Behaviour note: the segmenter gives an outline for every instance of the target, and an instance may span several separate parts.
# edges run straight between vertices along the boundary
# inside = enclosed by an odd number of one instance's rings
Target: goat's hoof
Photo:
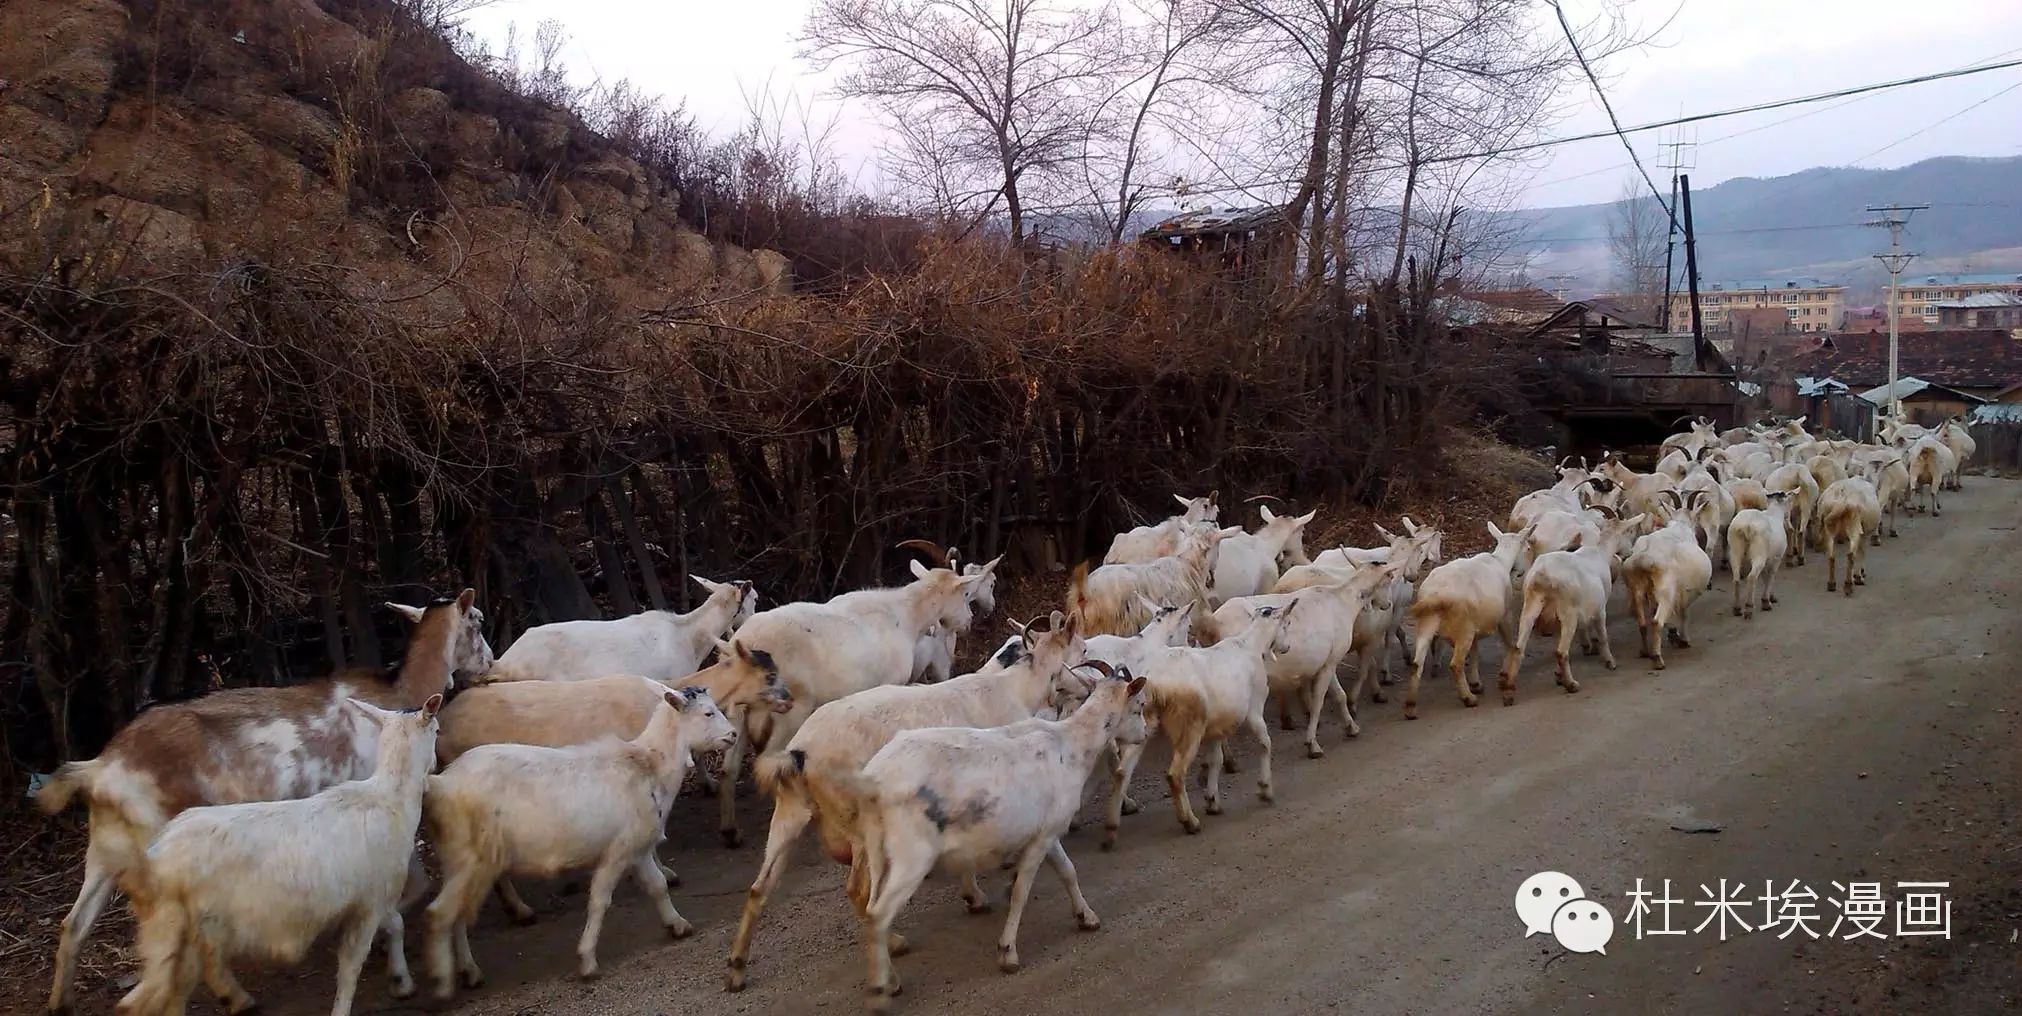
[[[1306,756],[1310,759],[1316,759],[1324,757],[1325,754],[1324,749],[1317,744],[1309,744],[1306,749]]]
[[[720,830],[719,834],[724,847],[731,849],[739,848],[742,844],[742,837],[741,830],[733,828]]]
[[[403,1000],[413,997],[416,992],[416,985],[410,976],[405,979],[392,979],[389,984],[388,991],[391,998],[398,1000]]]
[[[1652,669],[1659,671],[1667,669],[1667,664],[1661,656],[1652,657]]]
[[[1232,754],[1223,756],[1222,770],[1224,774],[1237,774],[1239,770],[1238,764]]]
[[[664,926],[670,937],[677,941],[688,937],[694,934],[695,928],[691,923],[685,920],[681,920]]]
[[[1612,671],[1618,669],[1618,664],[1616,660],[1611,659],[1607,659],[1603,661],[1605,669]]]
[[[1416,720],[1418,717],[1416,704],[1412,702],[1406,702],[1404,708],[1404,716],[1406,720]]]
[[[223,1000],[228,1016],[253,1016],[261,1012],[261,1004],[255,999],[250,996],[244,996],[235,1005],[227,1000]]]
[[[538,922],[538,914],[530,908],[523,911],[510,912],[508,918],[511,923],[517,926],[523,927],[532,925]]]
[[[967,913],[971,915],[983,915],[991,913],[994,908],[987,898],[972,901],[967,899],[964,902]]]
[[[1121,813],[1124,815],[1133,815],[1137,813],[1141,810],[1141,805],[1133,799],[1125,797],[1121,806]]]
[[[1086,932],[1098,931],[1101,926],[1099,917],[1093,911],[1076,915],[1077,929]]]
[[[1191,834],[1198,834],[1202,828],[1202,824],[1198,818],[1192,818],[1194,819],[1182,820],[1181,824],[1186,833]]]
[[[1829,580],[1825,587],[1828,592],[1837,591],[1837,582]]]
[[[1272,789],[1268,787],[1259,788],[1258,797],[1261,802],[1267,804],[1271,804],[1275,802],[1274,793]]]
[[[903,956],[911,951],[911,942],[902,935],[894,932],[889,935],[888,942],[888,952],[893,956]],[[899,989],[895,987],[892,994],[899,994]]]
[[[1288,717],[1281,717],[1278,728],[1282,731],[1292,731],[1297,729],[1297,723]]]
[[[1101,849],[1105,851],[1113,851],[1117,843],[1117,834],[1118,830],[1114,827],[1108,827],[1104,837],[1100,844]]]
[[[998,964],[1002,972],[1006,974],[1015,974],[1023,968],[1014,951],[1008,948],[1000,948],[1000,952]]]
[[[1379,686],[1389,686],[1395,684],[1397,679],[1387,673],[1379,674],[1378,681]],[[1406,659],[1406,665],[1409,666],[1414,662]]]
[[[470,968],[459,972],[459,978],[463,987],[467,989],[475,989],[481,987],[484,982],[484,976],[481,970],[475,967]]]
[[[1469,692],[1477,696],[1483,693],[1483,686],[1479,681],[1470,680],[1468,684]]]
[[[1461,696],[1460,700],[1463,705],[1468,708],[1473,708],[1479,706],[1479,698],[1477,694],[1470,694]]]
[[[729,993],[740,993],[746,988],[746,975],[740,968],[726,971],[724,982],[724,990]]]
[[[1209,800],[1204,809],[1205,813],[1211,816],[1216,816],[1222,814],[1222,808],[1219,800]]]
[[[1733,615],[1737,617],[1742,617],[1746,616],[1742,608],[1736,606],[1733,610]]]
[[[592,961],[587,963],[578,970],[578,979],[585,981],[590,981],[598,979],[601,975],[600,969]]]
[[[1388,696],[1379,688],[1372,690],[1372,701],[1379,703],[1387,703],[1389,700]]]
[[[1579,684],[1575,681],[1569,679],[1562,682],[1562,686],[1567,694],[1575,694],[1579,692],[1580,688]]]
[[[1506,707],[1515,705],[1516,701],[1516,695],[1512,692],[1504,692],[1502,695],[1502,704]]]

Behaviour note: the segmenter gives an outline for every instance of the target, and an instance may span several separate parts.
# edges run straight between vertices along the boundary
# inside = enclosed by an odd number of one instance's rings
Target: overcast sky
[[[1603,70],[1610,98],[1624,126],[2022,56],[2022,0],[1637,0],[1632,15],[1652,29],[1677,12],[1652,47],[1614,58]],[[839,114],[842,155],[869,183],[879,134],[867,111],[822,99],[824,82],[797,59],[795,39],[811,0],[505,0],[472,16],[470,28],[495,40],[513,23],[527,36],[543,18],[563,22],[572,41],[564,59],[580,75],[630,79],[650,90],[683,100],[706,128],[728,134],[744,120],[745,96],[770,86],[774,95],[810,99],[820,116]],[[1710,121],[1697,126],[1696,189],[1738,176],[1776,176],[1823,164],[1887,168],[1946,154],[2001,156],[2022,154],[2022,67],[1838,101]],[[1522,204],[1535,207],[1613,200],[1630,170],[1619,141],[1609,138],[1555,148],[1532,174]],[[1567,87],[1568,117],[1551,131],[1554,136],[1607,128],[1606,119],[1588,89]],[[1654,132],[1630,135],[1654,175],[1659,174],[1661,137]],[[1566,0],[1569,11],[1578,12],[1583,0]]]

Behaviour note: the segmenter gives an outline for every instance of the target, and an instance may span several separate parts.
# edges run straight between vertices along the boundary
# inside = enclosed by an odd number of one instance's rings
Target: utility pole
[[[1670,150],[1669,161],[1659,166],[1671,171],[1671,198],[1668,206],[1672,213],[1668,218],[1666,261],[1660,323],[1664,332],[1670,333],[1673,328],[1671,309],[1674,273],[1673,255],[1680,232],[1680,221],[1676,212],[1679,208],[1679,179],[1681,171],[1692,168],[1697,163],[1688,163],[1684,152],[1694,146],[1692,142],[1683,141],[1681,132],[1679,139],[1667,142],[1662,146]]]
[[[1899,357],[1899,281],[1901,273],[1918,253],[1902,251],[1900,241],[1902,231],[1915,211],[1930,208],[1929,204],[1870,206],[1865,209],[1878,217],[1868,221],[1865,225],[1888,228],[1890,235],[1890,251],[1873,255],[1889,271],[1888,312],[1889,334],[1888,399],[1889,416],[1900,420],[1901,415],[1900,398],[1897,389]]]
[[[1696,262],[1696,247],[1691,207],[1689,175],[1680,175],[1679,182],[1685,239],[1686,269],[1691,317],[1692,332],[1694,339],[1695,367],[1702,358],[1704,338],[1698,287],[1698,274]]]

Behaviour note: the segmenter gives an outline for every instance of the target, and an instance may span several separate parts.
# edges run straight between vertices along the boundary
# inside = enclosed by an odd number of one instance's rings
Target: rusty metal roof
[[[1236,234],[1282,227],[1285,223],[1283,205],[1261,205],[1245,208],[1207,209],[1183,212],[1161,221],[1141,234],[1141,238],[1155,238]]]

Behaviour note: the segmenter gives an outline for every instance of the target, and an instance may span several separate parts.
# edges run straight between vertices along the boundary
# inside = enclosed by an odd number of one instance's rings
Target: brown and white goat
[[[459,595],[421,608],[387,604],[414,624],[398,674],[391,682],[375,670],[352,670],[327,679],[284,687],[227,689],[194,700],[151,707],[119,731],[95,759],[64,764],[36,793],[37,805],[52,815],[81,795],[90,810],[90,829],[82,888],[61,929],[48,1008],[65,1012],[77,954],[122,876],[136,864],[161,827],[183,810],[200,806],[306,797],[341,782],[370,776],[377,757],[379,725],[346,702],[353,698],[386,709],[409,709],[453,687],[456,676],[479,677],[493,664],[473,589]],[[220,961],[204,971],[211,990],[236,1014],[253,1004]]]
[[[1219,512],[1217,503],[1218,491],[1212,491],[1208,496],[1189,498],[1177,494],[1173,495],[1182,507],[1182,512],[1151,526],[1139,526],[1114,538],[1103,559],[1103,564],[1145,563],[1174,554],[1179,546],[1183,535],[1197,524],[1217,522]]]
[[[1145,563],[1106,564],[1089,571],[1084,563],[1073,572],[1065,609],[1085,635],[1110,634],[1128,636],[1140,631],[1151,618],[1152,608],[1146,604],[1195,605],[1197,620],[1211,614],[1209,585],[1216,571],[1221,541],[1242,532],[1238,526],[1220,530],[1207,523],[1197,523],[1185,533],[1175,554]]]
[[[1486,525],[1496,543],[1491,550],[1442,564],[1425,576],[1410,611],[1416,630],[1415,655],[1405,695],[1404,712],[1407,719],[1417,719],[1419,686],[1437,640],[1444,637],[1452,644],[1451,671],[1460,699],[1466,707],[1476,707],[1481,688],[1474,648],[1478,638],[1492,630],[1499,633],[1507,645],[1512,639],[1512,608],[1516,601],[1513,577],[1529,563],[1530,528],[1505,533],[1491,522]]]
[[[1532,562],[1524,576],[1521,615],[1514,642],[1508,646],[1500,677],[1500,689],[1504,706],[1515,704],[1516,679],[1530,635],[1540,620],[1548,614],[1557,626],[1558,638],[1555,656],[1556,681],[1569,694],[1580,689],[1570,670],[1569,651],[1575,637],[1584,630],[1590,645],[1597,645],[1604,664],[1610,671],[1617,667],[1607,630],[1607,604],[1614,577],[1646,517],[1640,514],[1624,519],[1610,519],[1602,524],[1597,538],[1578,540],[1573,548],[1541,555]]]

